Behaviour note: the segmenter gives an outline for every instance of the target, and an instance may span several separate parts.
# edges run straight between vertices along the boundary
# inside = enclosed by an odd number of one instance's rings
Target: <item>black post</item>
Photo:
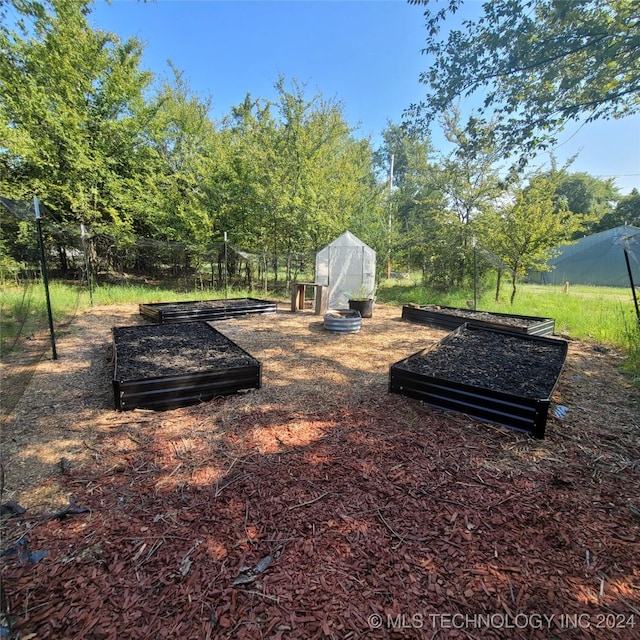
[[[87,283],[89,291],[90,301],[90,306],[93,306],[93,296],[91,279],[90,270],[90,264],[86,242],[87,234],[85,229],[84,224],[81,224],[81,238],[83,247],[85,262],[85,267],[87,279]]]
[[[472,239],[473,253],[473,276],[474,298],[473,309],[477,311],[477,260],[476,249],[477,241],[475,237]]]
[[[224,255],[225,269],[224,273],[225,291],[225,299],[229,298],[228,297],[228,261],[227,238],[227,233],[225,230],[224,235]]]
[[[640,313],[633,277],[627,250],[624,248],[624,255],[631,287],[637,318],[640,324]]]
[[[53,360],[57,360],[57,353],[56,349],[54,328],[52,314],[49,291],[44,244],[42,236],[40,213],[38,200],[34,196],[34,203],[37,232],[41,258],[41,264],[46,300],[47,309],[52,350],[52,356]]]

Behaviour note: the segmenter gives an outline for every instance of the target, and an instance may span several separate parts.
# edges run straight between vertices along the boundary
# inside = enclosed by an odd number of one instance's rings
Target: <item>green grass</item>
[[[185,291],[180,292],[167,288],[138,285],[102,285],[93,292],[93,305],[125,304],[130,303],[149,303],[200,300],[226,297],[224,291],[201,290]],[[232,298],[245,297],[253,295],[244,290],[229,290],[227,297]],[[85,302],[88,307],[89,297],[87,292]]]
[[[0,353],[3,357],[14,348],[16,340],[21,336],[27,336],[48,327],[48,316],[45,293],[43,286],[36,282],[30,281],[21,286],[6,286],[2,289],[0,301]],[[54,325],[65,321],[82,302],[79,293],[63,283],[51,282],[49,288],[51,303],[51,308]]]
[[[616,288],[573,286],[565,294],[561,287],[534,285],[519,285],[513,306],[509,302],[510,288],[504,287],[499,303],[494,300],[495,294],[493,290],[483,290],[477,300],[477,308],[486,311],[551,318],[556,320],[556,332],[578,339],[582,339],[615,346],[624,346],[626,339],[626,324],[635,318],[635,310],[630,290]],[[466,308],[468,301],[472,302],[473,294],[467,291],[442,294],[430,292],[411,283],[400,284],[396,281],[384,281],[378,289],[378,301],[396,304],[436,304]]]

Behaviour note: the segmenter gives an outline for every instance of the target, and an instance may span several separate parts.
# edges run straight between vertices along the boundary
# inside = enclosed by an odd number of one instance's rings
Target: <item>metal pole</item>
[[[391,279],[391,255],[392,233],[392,200],[393,184],[394,162],[394,154],[392,154],[390,164],[389,198],[388,230],[388,248],[387,271],[387,279]]]
[[[640,322],[640,313],[633,277],[627,250],[623,249],[629,278],[637,317],[639,324]]]
[[[472,239],[473,255],[473,273],[474,273],[473,277],[474,283],[473,281],[474,293],[474,300],[473,309],[477,311],[477,256],[476,252],[477,240],[474,236]]]
[[[90,305],[93,306],[93,296],[91,280],[90,271],[90,266],[87,249],[86,242],[86,238],[88,235],[85,229],[84,224],[81,224],[81,236],[84,254],[85,262],[85,267],[87,278],[87,282],[89,291],[90,301]]]
[[[227,233],[225,230],[224,235],[224,255],[225,269],[224,273],[225,287],[225,299],[228,298],[228,268],[227,245]]]
[[[57,354],[55,340],[55,335],[52,314],[49,291],[44,244],[42,236],[40,213],[38,200],[34,196],[34,206],[38,240],[40,251],[42,272],[45,291],[47,309],[51,343],[52,347],[52,356],[53,360],[57,360]]]

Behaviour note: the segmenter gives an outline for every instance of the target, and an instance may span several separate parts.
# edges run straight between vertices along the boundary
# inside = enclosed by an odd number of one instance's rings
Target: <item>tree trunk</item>
[[[247,289],[253,292],[253,276],[252,269],[249,259],[245,263],[245,281]]]
[[[515,298],[516,292],[516,281],[517,277],[515,273],[515,271],[512,277],[512,290],[510,298],[510,304],[513,304]]]
[[[500,289],[501,287],[502,269],[497,270],[497,279],[495,295],[495,302],[499,302]]]
[[[59,258],[60,269],[63,274],[67,273],[69,269],[66,250],[62,245],[57,245],[58,256]]]

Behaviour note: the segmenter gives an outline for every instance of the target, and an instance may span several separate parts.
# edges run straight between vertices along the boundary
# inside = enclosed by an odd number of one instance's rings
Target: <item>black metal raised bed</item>
[[[261,388],[261,363],[224,335],[203,321],[198,322],[115,327],[112,331],[115,361],[113,383],[115,406],[116,410],[129,410],[137,408],[160,410],[176,408],[210,400],[218,396],[228,395],[243,390]]]
[[[433,348],[420,351],[390,366],[389,391],[417,399],[436,407],[461,412],[485,421],[498,423],[510,428],[529,433],[539,439],[544,437],[551,397],[562,371],[569,344],[563,340],[531,335],[465,323],[448,335]]]
[[[200,320],[209,321],[226,319],[253,314],[275,313],[277,309],[277,302],[251,298],[236,298],[232,299],[219,299],[200,301],[187,301],[168,303],[159,303],[139,304],[139,313],[154,322],[163,323],[188,322]]]
[[[413,305],[405,305],[402,310],[402,318],[415,322],[432,326],[441,329],[452,330],[467,322],[482,326],[491,327],[540,336],[553,335],[555,327],[555,319],[547,318],[472,310],[446,306],[432,305],[417,306]]]

